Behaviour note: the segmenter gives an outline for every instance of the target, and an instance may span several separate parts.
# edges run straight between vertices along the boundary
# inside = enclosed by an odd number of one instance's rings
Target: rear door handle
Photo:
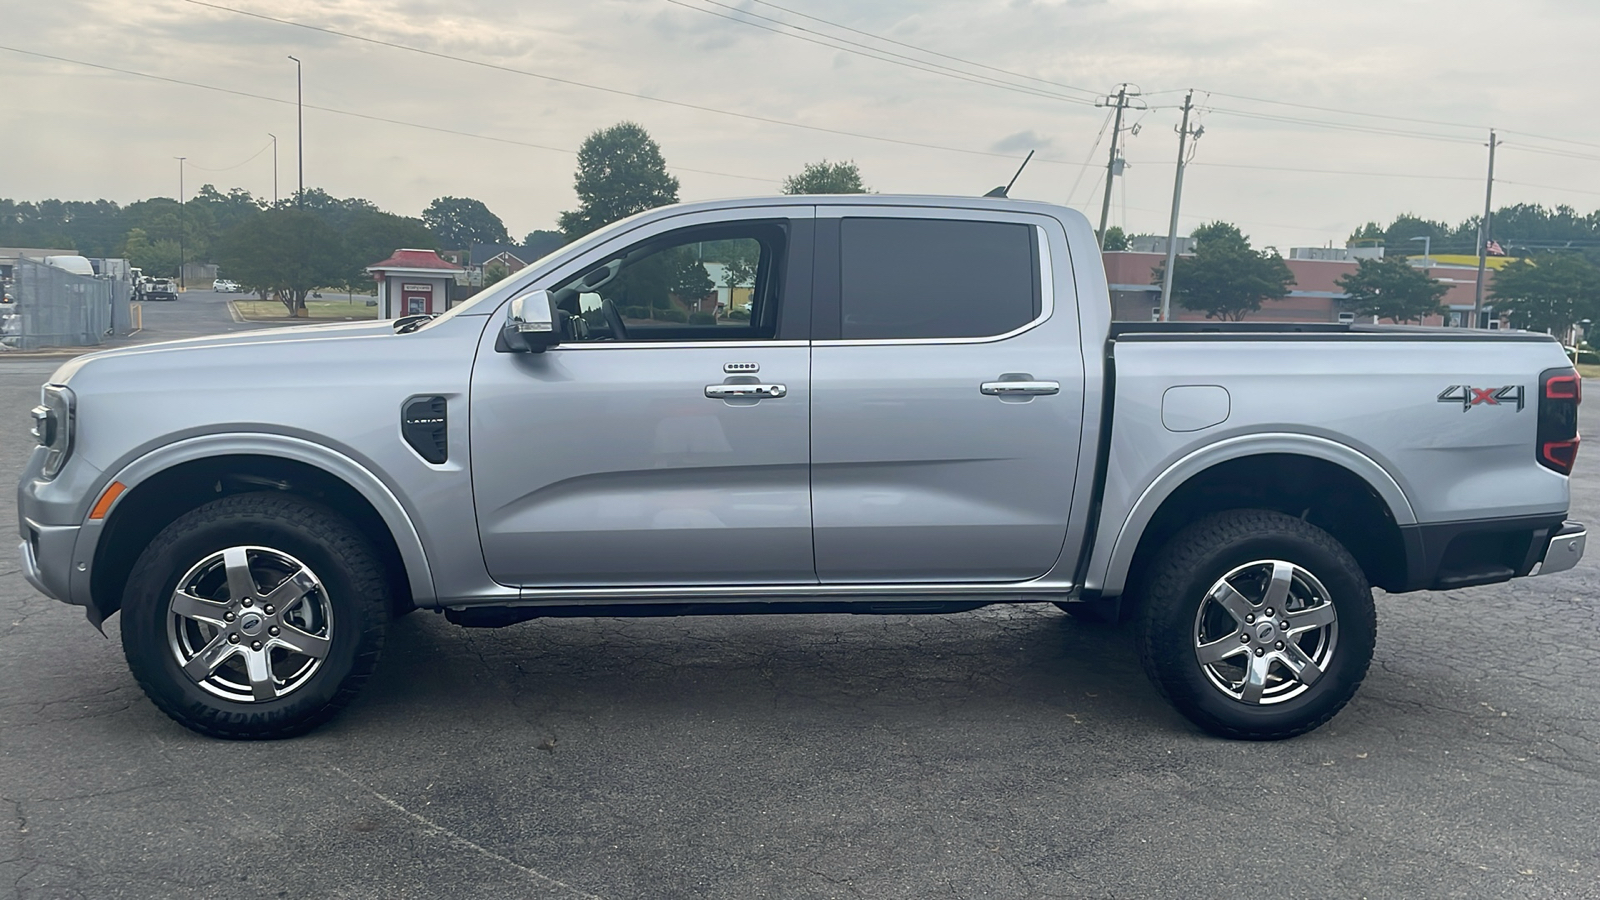
[[[983,394],[993,396],[1018,396],[1051,395],[1059,393],[1060,387],[1059,382],[1053,381],[997,381],[981,383],[980,389]]]
[[[714,399],[752,399],[783,398],[787,392],[786,386],[781,384],[761,384],[736,383],[707,385],[705,389],[705,396]]]

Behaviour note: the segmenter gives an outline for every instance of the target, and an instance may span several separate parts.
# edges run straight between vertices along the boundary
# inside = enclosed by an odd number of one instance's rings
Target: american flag
[[[1506,256],[1505,252],[1499,244],[1494,240],[1487,241],[1485,249],[1486,255],[1497,256]]]

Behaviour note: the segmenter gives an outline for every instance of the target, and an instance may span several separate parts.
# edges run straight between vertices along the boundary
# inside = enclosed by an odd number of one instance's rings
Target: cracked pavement
[[[0,580],[0,898],[381,897],[633,898],[1216,897],[1596,897],[1600,883],[1600,550],[1569,573],[1447,593],[1379,597],[1379,643],[1372,673],[1347,710],[1314,734],[1281,743],[1241,744],[1205,737],[1162,703],[1139,670],[1127,630],[1079,624],[1049,606],[999,606],[951,617],[791,616],[638,620],[563,619],[468,631],[422,611],[395,623],[377,675],[345,714],[304,739],[243,745],[201,738],[174,724],[147,702],[124,666],[113,617],[103,638],[72,608],[35,594],[10,563]],[[30,445],[26,413],[54,362],[0,360],[0,449],[12,482]],[[1600,458],[1580,454],[1572,517],[1600,522]],[[0,514],[15,519],[9,490]]]

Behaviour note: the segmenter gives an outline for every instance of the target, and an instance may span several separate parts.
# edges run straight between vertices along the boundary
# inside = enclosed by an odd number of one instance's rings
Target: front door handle
[[[1020,396],[1053,395],[1059,393],[1060,386],[1058,381],[1022,381],[1005,381],[985,382],[980,385],[980,389],[983,394],[993,396]]]
[[[787,390],[786,386],[781,384],[726,383],[705,386],[705,397],[715,399],[760,399],[785,397]]]

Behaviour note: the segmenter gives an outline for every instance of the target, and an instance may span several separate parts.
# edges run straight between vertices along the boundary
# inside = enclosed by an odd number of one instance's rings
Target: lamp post
[[[275,207],[277,203],[279,195],[278,180],[278,168],[277,139],[275,134],[268,133],[272,141],[273,161],[273,202]]]
[[[303,92],[302,65],[300,60],[293,56],[286,57],[297,63],[297,127],[298,181],[297,206],[303,205],[304,177],[303,154]]]
[[[1423,241],[1425,246],[1424,249],[1424,268],[1431,268],[1432,264],[1431,255],[1431,236],[1418,236],[1407,239],[1410,241]]]
[[[180,263],[178,271],[178,279],[179,291],[186,290],[184,276],[185,261],[184,246],[184,188],[183,184],[184,168],[183,164],[187,157],[173,157],[179,161],[179,199],[178,224],[180,255]]]

